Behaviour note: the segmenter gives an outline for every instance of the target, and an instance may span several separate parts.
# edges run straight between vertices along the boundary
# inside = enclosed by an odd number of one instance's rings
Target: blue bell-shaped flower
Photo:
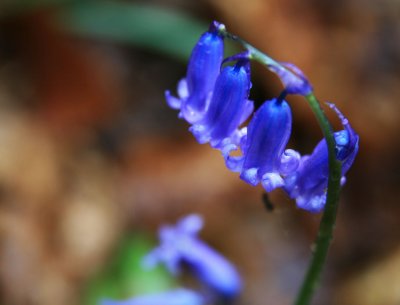
[[[223,68],[216,81],[213,94],[209,106],[203,119],[197,122],[189,129],[194,135],[199,143],[205,143],[210,142],[211,146],[215,148],[221,149],[229,143],[239,144],[242,133],[238,128],[251,114],[253,110],[253,102],[248,100],[249,92],[251,86],[250,77],[250,62],[246,59],[242,59],[237,62],[235,66],[228,66]]]
[[[174,227],[170,226],[162,227],[160,231],[160,245],[145,257],[144,264],[149,267],[153,266],[159,262],[163,262],[171,273],[177,274],[183,266],[187,266],[192,273],[207,287],[216,298],[227,299],[231,299],[237,296],[241,290],[241,279],[234,266],[221,255],[211,248],[197,237],[197,232],[202,228],[202,220],[200,216],[194,214],[186,217],[178,222]]]
[[[294,198],[298,207],[311,212],[318,212],[322,210],[325,204],[329,172],[328,151],[326,140],[322,139],[317,145],[311,155],[302,156],[298,170],[285,178],[285,189],[291,198]],[[333,134],[336,142],[336,158],[342,162],[342,178],[341,183],[344,184],[345,180],[345,175],[353,163],[359,147],[359,137],[350,125],[348,121],[337,108],[332,104],[328,105],[336,112],[340,119],[344,129]]]
[[[229,152],[225,151],[225,157],[228,168],[232,170],[241,172],[240,178],[252,185],[256,185],[261,182],[267,192],[271,191],[276,188],[283,186],[284,181],[281,175],[286,175],[295,171],[299,163],[300,155],[295,151],[289,149],[285,151],[291,132],[292,119],[290,107],[286,101],[281,98],[275,98],[264,103],[255,113],[249,124],[246,137],[242,142],[241,148],[243,153],[243,157],[229,157]],[[236,147],[231,146],[231,151]]]
[[[224,26],[214,21],[207,32],[202,35],[193,50],[189,62],[187,70],[186,78],[179,81],[177,90],[179,98],[171,95],[170,91],[166,91],[165,95],[167,102],[171,108],[180,109],[180,116],[190,123],[195,122],[202,118],[208,106],[211,97],[215,82],[220,71],[220,67],[222,62],[224,49],[223,38],[219,33],[219,28]]]
[[[137,296],[126,300],[117,301],[113,300],[105,299],[100,302],[100,305],[202,305],[207,303],[203,296],[196,292],[188,289],[180,289],[176,289],[171,291],[142,295]]]

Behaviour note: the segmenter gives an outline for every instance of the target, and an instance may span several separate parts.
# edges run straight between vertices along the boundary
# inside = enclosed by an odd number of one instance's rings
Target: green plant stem
[[[267,66],[268,68],[273,67],[280,67],[281,69],[288,70],[287,68],[267,55],[251,45],[251,44],[237,36],[230,33],[226,30],[224,26],[219,29],[219,33],[223,36],[239,43],[249,52],[250,56],[250,58],[261,63],[262,64]]]
[[[342,166],[341,162],[336,157],[335,148],[336,144],[331,125],[314,94],[312,92],[304,96],[312,110],[320,126],[327,144],[329,165],[329,173],[327,195],[326,203],[320,224],[319,229],[313,248],[313,254],[309,266],[298,294],[293,305],[309,305],[313,295],[318,285],[323,267],[325,263],[330,244],[333,236],[339,200],[341,186],[340,185]],[[271,70],[271,67],[277,67],[280,69],[284,69],[294,77],[300,77],[281,64],[240,38],[226,31],[225,27],[220,27],[220,33],[224,36],[240,43],[249,53],[249,58],[261,63]]]
[[[305,305],[309,304],[319,281],[333,235],[335,224],[339,200],[341,172],[341,162],[336,159],[335,148],[335,141],[331,126],[322,109],[317,99],[312,93],[305,97],[315,115],[322,130],[328,146],[329,166],[329,174],[327,196],[326,203],[316,239],[313,249],[313,255],[306,274],[294,304],[297,305]]]

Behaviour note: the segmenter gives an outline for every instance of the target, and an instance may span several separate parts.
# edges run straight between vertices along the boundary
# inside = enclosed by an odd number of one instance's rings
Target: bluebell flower
[[[145,266],[153,266],[160,262],[164,263],[170,272],[177,275],[185,265],[193,274],[215,294],[222,298],[226,298],[230,299],[238,295],[241,289],[241,279],[234,266],[221,255],[211,248],[197,237],[197,233],[202,227],[202,220],[200,216],[194,214],[186,217],[178,222],[176,226],[168,226],[162,227],[159,233],[160,241],[160,245],[156,248],[145,258],[144,262]]]
[[[311,85],[308,80],[304,74],[298,67],[293,64],[280,62],[279,64],[273,65],[268,65],[269,69],[277,74],[280,78],[285,88],[285,91],[289,94],[294,94],[307,95],[311,93],[313,89]]]
[[[329,173],[328,150],[326,140],[322,139],[317,145],[311,155],[302,156],[299,167],[295,173],[287,176],[285,179],[285,189],[291,198],[294,198],[298,207],[311,212],[318,212],[322,210],[325,204]],[[341,183],[344,184],[345,180],[345,175],[351,166],[357,154],[359,145],[359,137],[353,129],[346,118],[342,114],[332,103],[328,105],[336,112],[340,119],[344,129],[333,134],[336,142],[336,158],[342,162],[342,178]]]
[[[191,123],[195,122],[202,118],[208,106],[211,97],[215,82],[220,71],[220,67],[222,62],[224,49],[223,38],[219,33],[219,28],[224,26],[215,22],[211,24],[209,31],[208,31],[201,36],[193,50],[190,58],[187,70],[186,78],[179,81],[177,90],[178,92],[178,97],[172,96],[169,90],[165,92],[166,99],[169,106],[175,109],[180,109],[179,116]]]
[[[250,77],[250,64],[247,58],[239,61],[233,66],[228,66],[223,68],[216,81],[211,101],[203,119],[193,124],[189,129],[194,135],[199,143],[205,143],[210,142],[212,147],[221,149],[229,143],[233,143],[237,144],[243,136],[239,127],[251,114],[253,110],[253,102],[248,100],[249,92],[251,86]]]
[[[137,296],[129,299],[120,301],[105,299],[100,302],[100,305],[202,305],[206,303],[203,296],[198,293],[191,290],[185,289],[177,289],[171,291]]]
[[[285,151],[291,132],[292,120],[291,110],[289,104],[281,98],[276,98],[267,101],[256,111],[248,126],[247,135],[242,142],[241,149],[243,153],[243,157],[232,157],[229,155],[231,151],[238,148],[232,145],[223,151],[228,168],[234,171],[239,171],[241,179],[255,186],[261,182],[267,193],[278,187],[282,187],[284,183],[282,175],[288,175],[296,170],[300,159],[300,155],[296,151],[289,149]]]

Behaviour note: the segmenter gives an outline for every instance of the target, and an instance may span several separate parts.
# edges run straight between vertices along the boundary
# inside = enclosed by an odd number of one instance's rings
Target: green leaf
[[[124,43],[130,43],[145,48],[168,54],[178,59],[187,60],[193,47],[201,34],[208,29],[208,25],[183,14],[169,9],[155,6],[124,2],[98,1],[88,1],[86,2],[79,2],[72,5],[65,6],[60,15],[60,20],[65,27],[72,32],[83,36],[87,36]]]

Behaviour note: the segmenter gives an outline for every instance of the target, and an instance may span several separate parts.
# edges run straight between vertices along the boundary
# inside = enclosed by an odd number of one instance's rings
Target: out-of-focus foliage
[[[112,259],[104,266],[102,271],[95,275],[89,280],[84,289],[83,302],[84,305],[96,305],[101,298],[126,299],[138,295],[154,292],[159,292],[167,290],[173,287],[175,281],[162,266],[150,269],[142,267],[142,258],[151,250],[152,246],[148,240],[140,234],[132,236],[127,236],[121,240],[119,245]]]
[[[15,15],[43,7],[56,8],[59,13],[57,17],[58,21],[64,24],[67,30],[81,36],[133,44],[140,47],[164,53],[185,61],[189,56],[195,42],[208,25],[183,13],[153,5],[131,3],[124,1],[58,0],[42,0],[38,1],[26,0],[20,0],[3,5],[6,13]]]
[[[65,8],[62,12],[61,19],[67,28],[77,34],[88,37],[104,39],[110,40],[118,42],[131,43],[138,46],[168,54],[178,58],[187,59],[197,39],[208,25],[178,12],[164,8],[153,6],[125,2],[97,1],[86,1],[76,3]]]
[[[57,22],[64,26],[66,30],[78,36],[134,45],[146,49],[162,53],[183,61],[187,60],[196,41],[208,26],[207,22],[203,22],[184,12],[149,4],[122,1],[92,0],[16,0],[0,4],[0,9],[4,9],[0,16],[17,15],[43,8],[50,9],[56,9],[57,15]],[[227,52],[232,52],[237,48],[228,44]]]

